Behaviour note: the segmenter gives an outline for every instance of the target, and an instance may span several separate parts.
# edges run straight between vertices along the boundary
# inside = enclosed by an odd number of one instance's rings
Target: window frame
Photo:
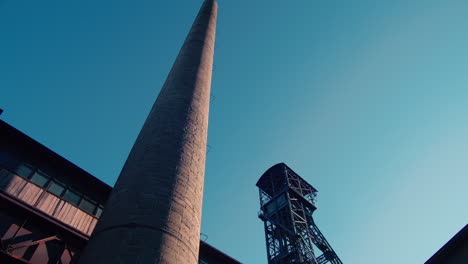
[[[79,208],[78,204],[79,205],[83,197],[83,195],[82,193],[77,191],[69,186],[67,186],[67,187],[63,193],[61,197],[63,200],[73,205],[74,206]],[[77,204],[75,204],[65,198],[65,193],[66,195],[67,191],[69,191],[77,195],[78,197],[78,199]]]
[[[66,191],[68,186],[64,183],[60,181],[59,182],[56,178],[52,178],[47,187],[45,190],[46,191],[62,199],[64,198],[62,198]],[[59,195],[51,191],[50,190],[51,186],[52,187],[52,184],[55,184],[62,187],[63,189]]]
[[[34,170],[33,171],[30,175],[27,180],[32,183],[36,185],[45,190],[47,189],[49,185],[53,178],[44,172],[38,169]],[[46,180],[44,184],[42,185],[33,181],[33,179],[36,174],[43,176]]]
[[[80,209],[86,212],[91,215],[94,215],[94,213],[99,205],[100,204],[89,197],[84,195],[83,195],[78,205],[76,206]],[[90,212],[82,208],[81,206],[83,202],[84,201],[85,201],[94,206],[93,207],[93,208]]]
[[[67,184],[50,175],[42,170],[30,164],[16,159],[12,157],[8,157],[10,161],[14,161],[17,165],[16,167],[23,166],[31,170],[28,175],[21,175],[17,173],[16,169],[12,168],[6,168],[9,166],[4,166],[4,164],[0,164],[0,169],[2,169],[13,175],[15,175],[24,179],[28,182],[35,185],[42,189],[44,193],[48,193],[55,196],[64,201],[76,207],[82,211],[90,215],[95,218],[100,218],[104,209],[104,205],[100,202],[95,200],[79,191]],[[65,197],[67,192],[70,192],[77,196],[77,200],[76,204]],[[63,188],[60,194],[50,191],[50,189],[53,185],[53,183]],[[89,211],[82,208],[81,205],[84,200],[85,200],[94,207]],[[33,181],[37,173],[37,177],[41,177],[45,180],[41,186],[40,181],[38,182]]]

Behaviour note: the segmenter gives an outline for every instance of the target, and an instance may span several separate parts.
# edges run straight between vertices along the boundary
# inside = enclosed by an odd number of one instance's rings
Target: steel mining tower
[[[259,218],[264,222],[268,260],[268,264],[322,264],[326,263],[337,264],[342,264],[342,262],[314,223],[312,215],[316,207],[316,198],[317,190],[297,174],[284,163],[279,163],[267,170],[261,177],[255,186],[259,187],[261,209],[259,213]],[[317,257],[315,256],[313,244],[323,253]]]

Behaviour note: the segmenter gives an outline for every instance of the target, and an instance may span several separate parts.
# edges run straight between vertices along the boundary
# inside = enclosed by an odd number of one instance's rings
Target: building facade
[[[100,217],[112,189],[111,187],[59,155],[8,124],[0,120],[0,251],[0,263],[30,263],[34,264],[51,263],[75,263],[83,249],[86,245]],[[204,242],[200,240],[199,263],[241,263]]]

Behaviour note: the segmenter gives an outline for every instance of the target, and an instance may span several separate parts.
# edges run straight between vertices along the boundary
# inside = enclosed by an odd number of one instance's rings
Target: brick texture
[[[105,208],[87,247],[79,260],[79,264],[110,263],[135,263],[194,264],[198,262],[202,201],[205,165],[210,91],[217,12],[217,3],[212,0],[206,0],[203,5],[152,109],[147,118],[123,168]]]

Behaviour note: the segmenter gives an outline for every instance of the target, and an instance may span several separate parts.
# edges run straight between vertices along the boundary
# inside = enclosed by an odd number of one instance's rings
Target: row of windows
[[[0,160],[0,164],[18,175],[30,181],[51,193],[63,199],[85,211],[99,218],[103,210],[103,206],[92,200],[61,182],[38,169],[35,169],[28,165],[19,162],[10,157],[6,157],[4,153],[0,153]]]

